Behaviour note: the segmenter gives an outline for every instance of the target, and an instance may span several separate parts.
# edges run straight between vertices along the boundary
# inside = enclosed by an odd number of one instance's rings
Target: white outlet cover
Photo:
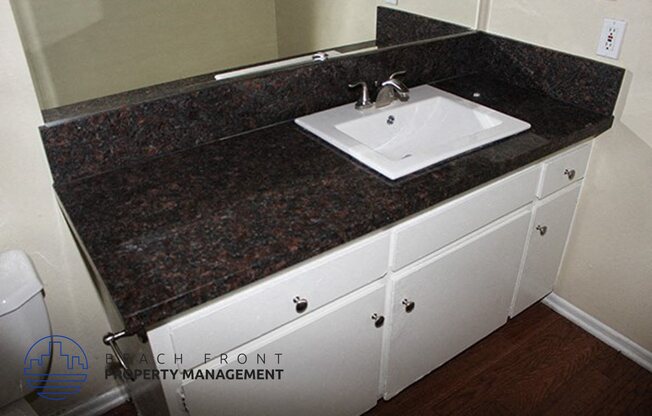
[[[613,19],[605,18],[597,50],[598,55],[614,59],[618,59],[627,23],[625,21]]]

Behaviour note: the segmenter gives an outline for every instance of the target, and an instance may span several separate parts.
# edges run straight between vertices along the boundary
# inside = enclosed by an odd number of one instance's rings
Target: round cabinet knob
[[[546,226],[538,225],[536,228],[537,231],[539,231],[540,235],[543,236],[547,233],[548,227]]]
[[[384,322],[385,318],[381,315],[376,314],[374,313],[371,317],[371,318],[374,322],[375,327],[377,328],[381,328],[384,324]]]
[[[414,310],[415,306],[415,302],[411,301],[407,300],[409,299],[404,299],[402,302],[402,303],[405,307],[405,311],[408,313],[412,312]]]
[[[565,175],[567,176],[569,180],[573,180],[574,179],[576,175],[576,171],[573,169],[565,169],[564,174]]]
[[[297,296],[292,300],[295,304],[295,308],[297,312],[298,313],[302,313],[306,311],[308,307],[308,301],[305,299]]]

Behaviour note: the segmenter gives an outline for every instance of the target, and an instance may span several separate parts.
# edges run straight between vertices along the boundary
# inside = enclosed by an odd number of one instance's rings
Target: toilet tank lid
[[[42,291],[43,286],[33,265],[30,259],[24,251],[20,250],[11,250],[0,253],[0,317],[12,312],[19,308],[38,293]]]

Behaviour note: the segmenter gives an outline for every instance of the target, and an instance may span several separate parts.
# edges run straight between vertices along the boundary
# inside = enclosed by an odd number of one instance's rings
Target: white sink
[[[459,154],[527,130],[531,127],[528,123],[428,85],[423,85],[410,90],[410,100],[406,102],[397,101],[386,107],[379,109],[356,110],[352,103],[296,119],[297,124],[390,179],[396,179]]]

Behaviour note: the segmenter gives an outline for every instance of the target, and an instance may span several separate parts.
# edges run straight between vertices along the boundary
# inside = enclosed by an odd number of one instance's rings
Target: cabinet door
[[[551,292],[558,273],[576,206],[581,186],[580,182],[571,187],[558,192],[538,203],[534,210],[534,218],[527,248],[526,257],[521,275],[515,291],[513,306],[510,316],[515,316]]]
[[[421,265],[407,271],[393,282],[392,323],[388,354],[385,398],[390,398],[406,387],[430,372],[490,333],[506,322],[525,242],[531,214],[528,209],[514,214],[507,219],[480,231],[463,242]]]
[[[247,355],[249,364],[239,365],[236,361],[225,365],[208,363],[198,369],[283,369],[281,380],[194,380],[184,385],[185,404],[191,416],[206,415],[329,415],[359,415],[372,407],[377,403],[381,347],[383,326],[371,317],[375,314],[381,316],[384,306],[384,285],[379,283],[365,288],[326,307],[275,331],[235,351],[232,359],[242,353]],[[258,355],[265,357],[266,364],[256,364]],[[276,353],[282,353],[278,364]]]

